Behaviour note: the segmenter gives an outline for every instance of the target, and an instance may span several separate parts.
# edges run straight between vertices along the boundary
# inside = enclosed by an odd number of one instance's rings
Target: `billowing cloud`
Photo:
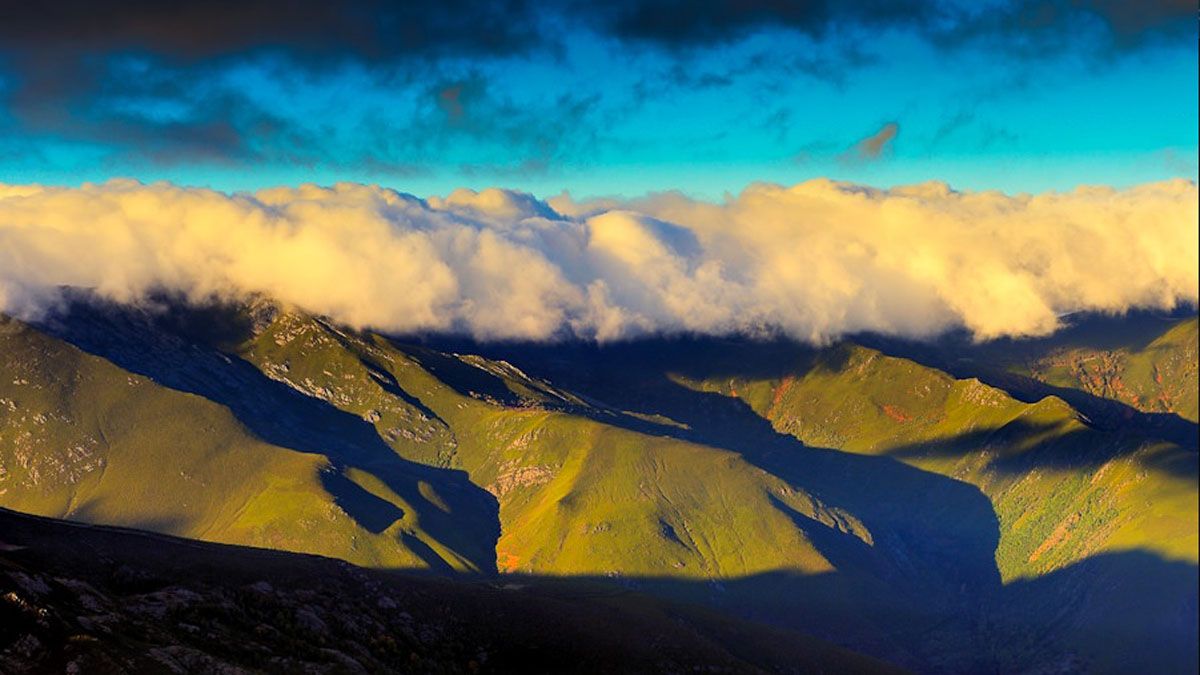
[[[962,326],[981,339],[1053,332],[1061,314],[1080,310],[1120,312],[1136,308],[1170,308],[1198,300],[1197,185],[1182,179],[1121,190],[1094,186],[1065,193],[1010,196],[995,192],[957,192],[938,182],[883,190],[819,179],[790,187],[761,183],[718,205],[668,193],[631,201],[575,202],[564,196],[545,203],[526,194],[493,189],[424,200],[382,188],[351,184],[272,189],[244,195],[120,180],[74,188],[0,185],[0,311],[30,317],[54,305],[62,287],[86,287],[114,301],[137,303],[164,289],[198,299],[264,295],[355,326],[395,332],[442,331],[489,339],[616,339],[654,333],[781,333],[816,342],[863,330],[922,337]]]

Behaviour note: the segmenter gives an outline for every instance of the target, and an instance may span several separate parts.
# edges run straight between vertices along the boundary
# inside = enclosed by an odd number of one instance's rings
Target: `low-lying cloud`
[[[449,332],[484,339],[619,339],[660,333],[782,333],[803,340],[821,341],[864,330],[919,338],[962,327],[980,339],[1053,332],[1062,314],[1075,311],[1122,312],[1137,308],[1167,309],[1198,301],[1197,185],[1181,179],[1120,190],[1095,186],[1064,193],[1010,196],[995,192],[957,192],[938,182],[883,190],[816,179],[791,187],[760,183],[718,205],[671,193],[627,201],[576,202],[565,196],[545,202],[519,192],[462,190],[428,201],[382,188],[351,184],[271,189],[247,195],[123,181],[69,188],[0,185],[0,311],[33,319],[59,301],[62,287],[81,287],[118,302],[139,303],[164,290],[199,300],[265,295],[353,326],[395,332]]]

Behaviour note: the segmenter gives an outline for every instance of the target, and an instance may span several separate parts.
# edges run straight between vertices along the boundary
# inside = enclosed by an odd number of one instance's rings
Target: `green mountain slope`
[[[20,323],[6,319],[0,341],[0,503],[21,511],[90,522],[123,525],[200,539],[319,553],[370,565],[412,567],[442,565],[476,570],[495,558],[487,538],[488,514],[457,513],[455,527],[484,533],[484,537],[454,549],[429,532],[449,517],[427,478],[432,470],[392,457],[375,471],[347,465],[333,453],[269,443],[251,431],[229,408],[204,397],[168,388]],[[352,513],[365,507],[377,513],[374,522],[357,521]],[[443,481],[462,490],[467,481],[448,476]],[[476,501],[486,507],[489,500],[482,493]]]
[[[235,347],[236,352],[262,371],[374,422],[379,435],[401,456],[461,469],[498,499],[500,536],[495,542],[496,568],[500,572],[560,576],[603,576],[687,601],[718,602],[744,614],[766,613],[789,625],[849,644],[878,643],[877,653],[898,654],[906,650],[894,638],[878,638],[879,621],[863,618],[864,607],[875,607],[888,623],[915,597],[915,587],[891,588],[876,568],[889,565],[876,559],[844,561],[844,549],[864,550],[874,534],[848,507],[825,502],[804,484],[782,478],[734,450],[660,432],[655,424],[585,399],[527,374],[506,361],[395,343],[375,335],[350,333],[301,314],[283,312]],[[384,395],[407,402],[446,434],[413,439],[395,429],[403,417],[377,398]],[[783,593],[772,583],[745,584],[733,592],[722,591],[722,581],[781,571],[814,578],[837,573],[836,579],[798,589],[790,578]],[[942,620],[939,597],[907,612],[926,624]],[[980,534],[964,526],[961,541],[979,542]],[[987,517],[980,509],[966,509],[972,517]],[[797,603],[807,610],[797,617]]]
[[[652,574],[674,569],[686,577],[735,576],[784,567],[812,571],[830,570],[830,565],[796,528],[790,516],[772,506],[768,495],[784,491],[783,484],[726,452],[693,443],[654,437],[596,421],[575,410],[583,401],[528,377],[507,363],[395,345],[375,335],[346,333],[321,321],[293,313],[281,313],[262,332],[237,346],[237,354],[273,377],[369,421],[399,456],[467,470],[473,481],[497,497],[502,527],[497,549],[498,565],[502,571],[567,574]],[[840,521],[818,501],[798,495],[786,498],[793,510],[837,528]],[[720,501],[725,493],[745,496],[735,506]],[[714,477],[730,483],[719,487],[709,483]],[[739,529],[736,524],[752,520],[755,527]],[[853,529],[853,518],[841,517],[847,529]]]
[[[850,343],[819,351],[791,344],[717,340],[648,341],[621,345],[478,345],[392,340],[261,301],[238,307],[135,309],[86,302],[36,328],[9,320],[0,339],[0,505],[32,513],[136,527],[193,538],[316,553],[371,566],[594,580],[782,625],[928,672],[1007,671],[1046,667],[1121,669],[1139,661],[1170,669],[1194,663],[1196,587],[1196,453],[1153,424],[1098,425],[1061,398],[1009,391],[925,365],[937,359],[899,357]],[[1162,340],[1155,367],[1187,376],[1186,336],[1170,334]]]
[[[956,380],[944,373],[850,344],[820,355],[809,368],[777,379],[690,383],[740,398],[779,429],[808,443],[857,453],[892,456],[923,469],[974,484],[992,500],[1002,527],[997,562],[1004,578],[1043,573],[1101,551],[1140,548],[1196,563],[1195,452],[1170,443],[1097,431],[1086,426],[1071,407],[1055,396],[1026,404],[976,380]]]
[[[623,400],[644,416],[663,415],[696,435],[724,441],[748,455],[773,441],[746,416],[767,422],[772,432],[804,441],[802,446],[782,446],[761,461],[774,475],[789,476],[833,504],[839,488],[851,510],[874,534],[872,550],[900,548],[906,556],[925,555],[922,577],[938,575],[937,550],[947,555],[942,565],[959,569],[973,565],[974,596],[994,608],[960,618],[990,623],[1021,606],[1025,623],[1052,616],[1044,631],[1092,658],[1093,667],[1118,669],[1159,657],[1162,668],[1176,668],[1184,645],[1195,643],[1195,623],[1184,620],[1196,603],[1194,575],[1166,570],[1194,570],[1197,559],[1197,457],[1195,449],[1149,435],[1137,428],[1106,430],[1089,426],[1073,408],[1053,395],[1028,404],[975,379],[958,379],[916,362],[852,344],[815,351],[786,344],[684,343],[647,353],[635,345],[601,350],[571,363],[597,362],[589,375],[549,366],[545,372],[596,397]],[[974,542],[989,549],[971,553],[965,531],[953,539],[955,518],[970,501],[952,501],[930,476],[943,476],[955,485],[975,487],[994,515],[995,539]],[[1002,670],[1025,667],[1013,654],[1041,652],[1035,633],[1004,629],[970,643],[976,655],[1007,634],[992,666]],[[831,464],[812,466],[801,459],[815,448],[834,448],[844,464],[847,456],[899,461],[920,471],[887,488],[902,473],[886,462],[878,474],[864,461],[843,475]],[[1128,651],[1129,643],[1154,644],[1157,639],[1176,645],[1173,651]],[[909,548],[905,529],[926,523],[921,546]],[[986,518],[959,521],[976,532],[987,528]],[[534,351],[524,355],[528,365],[544,360]],[[989,563],[998,577],[994,584],[985,575]],[[921,642],[943,639],[926,632]],[[1049,579],[1063,579],[1057,593]],[[837,474],[832,486],[821,478]]]
[[[1196,450],[1142,436],[1099,431],[1086,426],[1065,402],[1053,397],[1026,404],[975,380],[956,380],[940,372],[849,344],[818,356],[809,367],[776,379],[681,382],[741,399],[778,429],[811,444],[838,448],[848,452],[895,457],[911,465],[974,485],[990,500],[1000,524],[994,560],[1004,582],[1020,587],[1077,564],[1088,567],[1092,575],[1067,574],[1082,589],[1075,601],[1098,605],[1072,615],[1071,621],[1085,626],[1070,637],[1103,668],[1134,667],[1146,654],[1131,659],[1124,639],[1118,644],[1097,638],[1105,633],[1129,637],[1128,626],[1141,626],[1136,639],[1150,642],[1177,627],[1165,618],[1182,611],[1195,599],[1195,584],[1184,575],[1174,577],[1191,600],[1182,601],[1171,593],[1148,592],[1143,570],[1132,571],[1120,554],[1148,555],[1194,568],[1198,558]],[[1031,596],[1028,616],[1055,616],[1065,599],[1048,589],[1044,597]]]
[[[1079,389],[1096,396],[1125,403],[1141,411],[1153,413],[1173,413],[1194,423],[1200,420],[1197,401],[1198,383],[1198,326],[1200,319],[1192,317],[1176,322],[1146,345],[1122,346],[1110,349],[1081,345],[1067,345],[1013,366],[1013,370],[1053,386]]]

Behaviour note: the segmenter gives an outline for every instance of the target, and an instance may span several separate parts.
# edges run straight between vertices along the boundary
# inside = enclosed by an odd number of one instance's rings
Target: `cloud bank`
[[[997,192],[958,192],[936,182],[883,190],[816,179],[790,187],[759,183],[717,205],[670,192],[635,200],[574,201],[565,195],[545,202],[523,193],[492,189],[424,200],[383,188],[353,184],[270,189],[248,195],[119,180],[73,188],[0,185],[0,311],[32,319],[56,304],[62,287],[84,287],[114,301],[136,303],[164,290],[198,300],[264,295],[356,327],[400,333],[446,332],[486,339],[620,339],[652,334],[779,334],[819,342],[862,330],[919,338],[962,327],[979,339],[1045,334],[1057,328],[1059,315],[1074,311],[1121,312],[1137,308],[1167,309],[1198,301],[1197,185],[1183,179],[1120,190],[1092,186],[1065,193],[1008,196]]]

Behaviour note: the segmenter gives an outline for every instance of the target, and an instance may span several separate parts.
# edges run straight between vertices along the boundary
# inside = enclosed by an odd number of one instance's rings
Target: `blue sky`
[[[719,3],[617,3],[617,14],[596,17],[571,2],[464,9],[453,17],[406,14],[394,25],[380,3],[364,0],[347,4],[347,41],[321,37],[322,16],[288,22],[268,13],[229,14],[222,3],[187,3],[185,26],[214,25],[180,48],[170,34],[181,29],[176,17],[146,16],[144,3],[132,2],[103,19],[79,17],[95,36],[18,11],[0,35],[0,182],[74,184],[120,176],[237,190],[304,182],[373,182],[420,195],[444,194],[457,187],[506,186],[548,197],[567,189],[573,196],[624,195],[674,189],[712,200],[755,181],[790,183],[822,176],[880,186],[940,179],[957,188],[1039,192],[1096,183],[1123,186],[1175,177],[1197,178],[1197,44],[1195,8],[1173,1],[1135,5],[1157,20],[1132,19],[1121,3],[991,2],[988,10],[928,12],[926,5],[879,1],[874,13],[845,14],[816,3],[765,3],[761,12],[740,14]],[[376,29],[382,47],[364,48],[360,35]],[[404,25],[425,30],[413,39]]]

